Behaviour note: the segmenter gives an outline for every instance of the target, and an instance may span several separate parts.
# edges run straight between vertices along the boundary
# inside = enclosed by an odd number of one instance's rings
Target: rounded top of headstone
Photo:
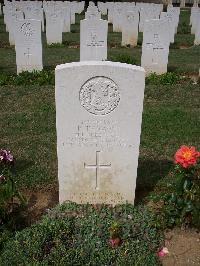
[[[131,69],[137,71],[145,72],[144,68],[143,67],[130,64],[117,62],[105,61],[82,61],[80,62],[76,62],[61,64],[56,66],[56,71],[61,70],[68,68],[76,67],[93,66],[100,66],[104,67],[109,66],[117,67]]]

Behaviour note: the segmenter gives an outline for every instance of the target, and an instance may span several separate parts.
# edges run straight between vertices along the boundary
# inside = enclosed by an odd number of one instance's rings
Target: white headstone
[[[80,61],[99,61],[106,60],[107,58],[107,42],[108,26],[108,22],[104,20],[91,17],[92,18],[88,19],[81,20],[80,27]]]
[[[195,37],[194,44],[196,45],[200,45],[200,12],[198,18],[196,21],[197,25],[198,25],[195,30]]]
[[[125,45],[137,46],[138,34],[139,15],[138,11],[129,11],[131,12],[126,12],[124,15],[122,26],[122,46]]]
[[[76,16],[75,17],[76,11],[77,3],[73,1],[71,3],[70,1],[70,6],[71,20],[71,24],[75,24],[75,20]]]
[[[106,5],[108,9],[108,21],[109,23],[113,23],[114,9],[114,4],[109,2],[107,2]]]
[[[90,18],[96,19],[94,18],[98,19],[101,19],[101,13],[99,12],[97,7],[95,6],[89,6],[85,14],[85,19],[92,19]]]
[[[15,26],[18,20],[22,20],[24,19],[23,12],[21,11],[16,11],[14,12],[10,12],[7,19],[7,25],[9,32],[9,41],[10,45],[15,45],[15,37],[14,39],[15,33],[14,33],[15,31]]]
[[[176,28],[175,21],[174,23],[173,15],[171,13],[165,12],[161,12],[160,19],[162,20],[166,20],[166,23],[168,23],[168,26],[167,31],[169,31],[169,35],[170,43],[174,43],[174,39]],[[167,35],[167,32],[166,33]]]
[[[44,18],[43,9],[41,8],[33,8],[29,9],[25,9],[25,19],[31,19],[40,20],[41,22],[42,27],[42,31],[44,31]]]
[[[11,14],[15,13],[16,11],[15,7],[14,9],[13,6],[10,4],[3,6],[4,19],[4,23],[6,26],[6,32],[9,32],[9,27],[8,23],[9,25],[9,20],[11,16]]]
[[[42,58],[42,52],[41,31],[41,21],[33,20],[24,20],[20,21],[16,21],[15,35],[15,47],[16,53],[17,73],[24,71],[42,70],[43,69]]]
[[[162,20],[151,20],[145,22],[144,30],[143,35],[142,54],[141,61],[141,65],[145,70],[147,74],[151,73],[162,74],[167,72],[168,57],[169,51],[169,37],[168,24],[166,21]]]
[[[193,3],[193,7],[198,7],[199,3],[199,0],[194,0]]]
[[[112,20],[113,26],[113,32],[121,32],[122,30],[122,24],[123,14],[124,10],[121,4],[119,3],[115,3],[113,11],[113,16]]]
[[[172,15],[173,22],[175,25],[175,33],[177,33],[178,26],[179,22],[180,8],[181,7],[174,7],[168,6],[167,10],[167,14],[168,13]]]
[[[58,170],[59,188],[59,202],[70,201],[80,203],[94,203],[116,204],[128,202],[134,204],[137,172],[143,104],[145,77],[144,69],[140,67],[125,64],[110,62],[81,62],[77,63],[70,63],[62,65],[56,67],[55,75],[56,81],[56,117],[57,139]]]
[[[46,34],[47,44],[60,43],[62,43],[62,39],[63,25],[63,18],[61,10],[60,12],[53,12],[55,13],[50,12],[46,12]]]
[[[180,0],[180,7],[183,8],[185,7],[185,0]]]
[[[106,3],[102,2],[98,2],[98,8],[102,15],[107,15],[107,8]]]
[[[147,3],[143,3],[143,4],[140,9],[140,14],[139,31],[142,32],[143,32],[144,28],[144,25],[146,20],[159,19],[160,14],[162,10],[162,5],[159,5]]]
[[[200,14],[200,10],[199,8],[199,12],[196,12],[193,14],[192,21],[191,34],[195,34],[196,32],[200,26],[199,21]]]
[[[71,19],[70,8],[68,7],[66,7],[62,9],[63,21],[63,32],[70,32],[71,28]]]
[[[200,12],[200,8],[196,7],[192,7],[191,10],[190,21],[190,25],[192,25],[194,17],[195,12],[196,13],[199,13]]]

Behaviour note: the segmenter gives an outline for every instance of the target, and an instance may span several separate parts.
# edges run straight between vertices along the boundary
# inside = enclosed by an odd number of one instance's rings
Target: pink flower
[[[0,152],[0,161],[7,162],[13,162],[14,158],[10,151],[4,150],[6,149],[1,149]]]
[[[117,237],[118,238],[113,238],[109,239],[109,242],[112,247],[119,246],[121,243],[121,239]]]
[[[164,247],[160,249],[157,254],[159,257],[163,257],[170,252],[168,250],[166,247]]]

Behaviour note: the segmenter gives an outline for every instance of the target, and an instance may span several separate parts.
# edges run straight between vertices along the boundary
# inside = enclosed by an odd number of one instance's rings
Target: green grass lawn
[[[55,104],[54,85],[40,85],[35,82],[18,85],[13,81],[9,84],[0,86],[0,112],[1,116],[0,123],[1,132],[0,147],[11,150],[15,157],[16,182],[21,190],[39,190],[48,186],[57,186],[57,167],[55,113]],[[137,183],[136,202],[141,203],[145,196],[154,191],[163,190],[165,185],[164,178],[168,177],[169,172],[172,165],[173,155],[180,145],[184,144],[197,146],[200,150],[200,85],[187,79],[179,81],[175,85],[154,84],[149,82],[145,89],[144,107]],[[197,75],[200,67],[200,46],[193,47],[194,36],[190,34],[189,19],[189,9],[184,9],[181,13],[178,33],[175,38],[175,43],[170,48],[168,70],[184,76]],[[72,33],[63,33],[63,45],[46,46],[45,36],[43,33],[43,53],[44,69],[53,71],[58,64],[75,61],[79,61],[79,20],[84,16],[77,16],[77,23],[72,26]],[[121,34],[111,32],[113,27],[109,26],[108,45],[108,60],[133,63],[140,65],[142,37],[140,32],[138,46],[134,48],[120,46]],[[8,41],[8,33],[5,33],[5,26],[1,15],[0,20],[0,73],[6,77],[16,73],[15,56],[14,47],[10,47]],[[14,243],[15,257],[23,246],[26,250],[26,234],[33,235],[35,243],[27,248],[34,249],[32,257],[41,260],[36,253],[44,248],[41,243],[37,230],[52,230],[57,222],[46,217],[41,224],[28,231],[18,235]],[[62,258],[62,252],[66,250],[66,243],[62,236],[57,237],[52,231],[51,240],[45,235],[47,243],[57,241],[63,245],[56,255],[54,253],[44,259],[44,263],[52,263],[57,256]],[[140,258],[141,262],[150,265],[156,265],[154,255],[148,255],[152,262],[147,262],[147,249],[136,241],[131,248],[127,242],[128,248],[135,250],[138,247],[138,254],[144,252]],[[56,231],[66,223],[71,228],[71,217],[67,217],[67,221],[60,221]],[[123,246],[120,255],[120,261],[126,264],[126,260],[122,257],[125,251]],[[13,257],[4,249],[4,259],[9,260]],[[114,260],[117,253],[114,251],[105,255]],[[85,253],[83,258],[87,259],[87,251],[84,247],[79,251]],[[29,259],[25,253],[20,255],[30,263]],[[145,242],[146,237],[145,233],[140,240]],[[12,242],[8,244],[8,250],[13,246]],[[91,227],[88,232],[92,232],[92,220],[90,219]],[[157,239],[153,231],[152,239]],[[144,265],[137,261],[136,265]],[[148,231],[149,225],[144,224]],[[81,232],[81,227],[75,225]],[[86,226],[87,220],[82,223]],[[130,260],[136,259],[129,256]],[[142,220],[148,220],[145,216]],[[90,238],[87,245],[90,245]]]

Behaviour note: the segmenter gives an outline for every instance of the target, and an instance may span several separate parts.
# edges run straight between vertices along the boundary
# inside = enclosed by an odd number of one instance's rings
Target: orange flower
[[[200,152],[196,151],[195,147],[190,147],[183,145],[177,151],[175,154],[175,158],[174,156],[175,162],[177,164],[179,164],[185,168],[186,168],[191,165],[195,165],[198,157],[200,157]]]

